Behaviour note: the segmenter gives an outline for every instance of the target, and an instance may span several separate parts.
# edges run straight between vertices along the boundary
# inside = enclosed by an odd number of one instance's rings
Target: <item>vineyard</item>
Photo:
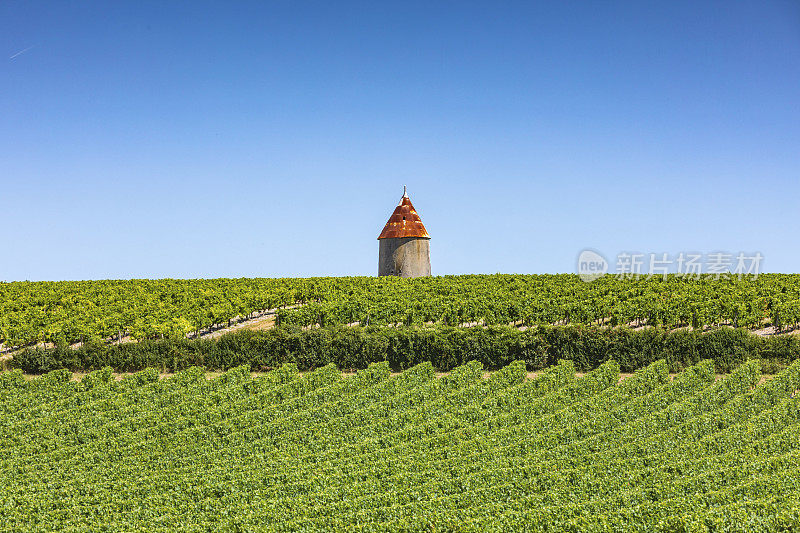
[[[276,322],[304,327],[354,324],[367,325],[509,325],[529,326],[561,324],[654,326],[668,329],[722,325],[755,329],[770,325],[778,331],[800,324],[800,274],[763,274],[755,278],[716,277],[708,275],[695,279],[678,276],[626,279],[610,275],[586,284],[575,275],[559,275],[473,275],[407,279],[388,277],[174,280],[152,280],[0,283],[0,343],[12,348],[41,342],[73,344],[95,338],[107,340],[127,336],[137,340],[186,336],[228,324],[234,319],[249,316],[256,312],[278,308]]]
[[[621,380],[618,364],[610,361],[578,379],[571,361],[563,361],[530,378],[519,361],[485,377],[480,364],[472,362],[438,378],[428,362],[394,375],[384,362],[347,377],[332,365],[304,374],[289,364],[254,379],[246,368],[236,368],[211,381],[196,367],[161,380],[153,369],[115,381],[108,369],[89,374],[80,383],[71,381],[69,372],[59,370],[28,382],[19,372],[0,373],[0,529],[4,531],[43,530],[142,530],[407,531],[434,530],[485,531],[787,531],[800,529],[800,361],[762,383],[758,364],[750,361],[718,380],[709,361],[700,363],[671,378],[663,361],[656,362]]]

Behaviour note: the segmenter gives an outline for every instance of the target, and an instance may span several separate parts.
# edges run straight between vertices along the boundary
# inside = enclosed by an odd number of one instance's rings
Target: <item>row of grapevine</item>
[[[800,528],[800,485],[796,466],[800,453],[800,361],[762,383],[758,365],[750,361],[719,380],[706,360],[670,379],[666,362],[658,361],[622,380],[614,360],[579,378],[571,361],[563,361],[528,379],[524,363],[516,362],[487,376],[475,360],[440,378],[428,362],[394,375],[384,361],[348,377],[331,365],[306,374],[287,364],[256,379],[242,366],[208,381],[200,368],[187,369],[161,381],[151,369],[116,382],[109,369],[95,371],[76,383],[62,370],[28,381],[18,372],[0,373],[0,531],[51,530],[315,530],[616,531],[668,531],[723,527],[737,532]]]
[[[767,274],[754,278],[719,278],[707,275],[695,279],[677,276],[625,279],[609,275],[587,284],[574,275],[485,275],[451,276],[410,280],[353,278],[346,290],[327,291],[328,279],[318,285],[321,297],[300,309],[283,311],[279,315],[283,323],[295,323],[302,326],[358,323],[363,324],[412,324],[436,323],[455,325],[478,323],[489,325],[516,323],[530,326],[544,324],[651,325],[672,328],[690,326],[697,328],[722,324],[738,327],[757,328],[768,322],[780,328],[796,325],[800,320],[800,275]]]
[[[539,370],[565,358],[573,361],[579,370],[590,370],[611,359],[617,360],[623,372],[631,372],[662,358],[667,362],[671,371],[679,371],[703,359],[713,359],[718,371],[727,373],[747,359],[760,359],[764,373],[775,373],[800,357],[800,335],[758,335],[743,329],[720,327],[705,332],[682,329],[671,331],[655,328],[637,329],[571,325],[521,329],[510,326],[468,327],[431,326],[427,327],[331,327],[306,329],[288,326],[257,331],[241,330],[225,334],[216,339],[160,339],[118,344],[88,343],[79,347],[27,347],[14,353],[12,364],[26,372],[39,374],[62,368],[78,371],[90,371],[110,366],[119,371],[135,371],[154,366],[165,371],[177,371],[193,366],[202,366],[210,370],[225,370],[245,364],[256,370],[274,368],[286,363],[296,363],[302,371],[332,363],[341,369],[363,369],[373,362],[386,361],[394,370],[402,370],[426,361],[444,372],[473,360],[494,371],[516,360],[523,361],[529,370]]]
[[[127,336],[137,339],[176,337],[229,325],[231,320],[274,308],[278,324],[295,324],[303,327],[352,324],[371,325],[410,325],[439,324],[457,326],[472,324],[492,325],[505,324],[526,325],[579,324],[608,326],[644,324],[672,329],[685,326],[697,328],[723,324],[754,329],[769,323],[780,330],[800,324],[800,275],[771,274],[740,278],[705,275],[697,279],[677,276],[627,279],[609,275],[587,284],[574,275],[470,275],[407,279],[387,277],[173,280],[124,280],[0,283],[0,343],[9,347],[41,342],[74,344],[96,338],[107,340]]]
[[[161,280],[122,280],[0,283],[0,342],[12,347],[35,342],[61,342],[74,343],[98,337],[106,339],[129,335],[137,339],[178,336],[222,325],[237,317],[246,317],[256,312],[293,304],[306,298],[306,279],[234,279],[180,280],[165,279]]]

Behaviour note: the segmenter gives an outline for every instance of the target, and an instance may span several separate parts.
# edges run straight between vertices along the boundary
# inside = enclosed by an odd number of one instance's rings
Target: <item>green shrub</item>
[[[638,329],[583,326],[545,326],[524,330],[503,326],[462,328],[446,326],[426,327],[332,327],[305,329],[289,325],[262,331],[244,330],[223,335],[218,340],[176,338],[119,344],[91,342],[74,349],[62,344],[52,348],[27,348],[14,354],[13,366],[30,373],[43,373],[62,368],[73,370],[96,370],[109,366],[119,371],[135,371],[151,367],[166,371],[180,371],[196,365],[212,370],[224,370],[248,364],[253,370],[266,370],[292,362],[303,371],[333,364],[342,369],[361,369],[373,362],[386,361],[394,370],[402,370],[427,361],[439,370],[446,371],[470,361],[478,361],[487,369],[498,369],[515,360],[524,361],[529,370],[537,370],[555,364],[561,359],[572,360],[577,370],[588,371],[610,360],[618,361],[622,372],[630,372],[663,358],[672,371],[678,371],[705,359],[714,360],[717,371],[728,372],[747,359],[761,359],[764,371],[775,372],[800,356],[800,336],[760,337],[743,329],[719,328],[707,332],[680,330],[670,332],[657,328]]]

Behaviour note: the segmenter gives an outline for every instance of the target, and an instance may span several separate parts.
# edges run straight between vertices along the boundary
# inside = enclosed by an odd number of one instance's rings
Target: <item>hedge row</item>
[[[194,365],[213,370],[224,370],[248,363],[253,370],[264,370],[294,361],[302,371],[333,363],[343,369],[360,369],[375,361],[388,361],[394,369],[401,370],[427,360],[444,372],[473,359],[480,361],[486,369],[498,369],[515,360],[525,360],[529,370],[536,370],[553,364],[560,359],[571,359],[579,370],[588,371],[611,359],[617,361],[623,371],[630,372],[663,357],[674,372],[704,359],[713,359],[719,372],[728,372],[746,359],[762,359],[765,372],[774,372],[800,357],[800,336],[759,337],[743,329],[719,328],[706,333],[684,330],[670,332],[658,329],[599,328],[580,326],[541,327],[522,331],[511,327],[469,328],[438,327],[422,328],[333,327],[307,330],[286,326],[263,331],[241,331],[224,335],[217,340],[165,339],[115,345],[100,343],[88,344],[76,349],[65,346],[26,349],[14,354],[13,366],[30,373],[41,373],[63,368],[75,371],[88,371],[110,366],[119,371],[134,371],[152,367],[167,371],[178,371]]]

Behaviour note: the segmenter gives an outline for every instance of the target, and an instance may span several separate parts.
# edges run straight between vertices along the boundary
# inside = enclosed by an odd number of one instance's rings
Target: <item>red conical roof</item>
[[[413,205],[408,197],[405,193],[400,202],[386,224],[378,239],[415,237],[431,239]]]

